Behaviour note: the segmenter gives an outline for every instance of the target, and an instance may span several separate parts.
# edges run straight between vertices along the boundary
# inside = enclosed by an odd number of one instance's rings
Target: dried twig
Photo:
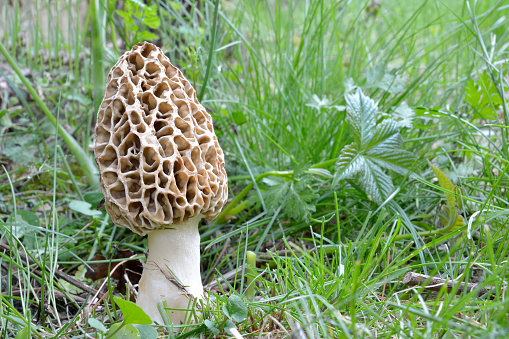
[[[63,299],[68,297],[63,293],[59,291],[54,291],[53,293],[57,299]],[[74,300],[73,301],[81,303],[87,301],[83,298],[75,295],[69,294]],[[13,290],[10,295],[11,296],[20,296],[24,293],[27,292],[23,290]],[[28,292],[32,293],[33,294],[42,292],[40,287],[37,288],[33,288],[33,290],[28,290]],[[7,293],[3,293],[1,294],[7,295]]]
[[[402,284],[410,286],[420,286],[428,290],[436,291],[440,291],[445,284],[448,292],[452,292],[453,288],[457,287],[456,294],[460,294],[464,292],[469,293],[474,290],[478,289],[478,295],[483,295],[487,293],[493,294],[493,289],[489,287],[487,288],[482,287],[480,288],[478,284],[474,283],[467,283],[463,282],[459,283],[453,280],[436,277],[432,277],[427,275],[411,272],[407,272],[402,280]]]
[[[205,290],[209,290],[219,286],[221,284],[233,278],[244,270],[245,266],[239,266],[238,268],[228,272],[221,277],[218,278],[208,284],[204,286]]]

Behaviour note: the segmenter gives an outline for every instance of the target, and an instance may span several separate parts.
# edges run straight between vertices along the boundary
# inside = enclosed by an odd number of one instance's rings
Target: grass
[[[83,15],[44,22],[11,5],[2,7],[0,74],[0,186],[1,288],[0,327],[3,337],[22,336],[76,338],[113,336],[127,311],[116,305],[113,296],[129,299],[129,291],[120,296],[118,280],[86,278],[92,264],[116,266],[119,262],[143,259],[147,240],[112,224],[107,213],[94,209],[102,198],[90,167],[95,109],[108,70],[133,39],[146,31],[191,81],[213,118],[226,159],[230,191],[229,202],[217,222],[201,225],[203,274],[212,284],[202,312],[192,312],[190,323],[173,327],[169,322],[159,328],[159,338],[232,337],[225,329],[236,325],[241,337],[348,338],[437,338],[503,338],[508,336],[506,290],[508,271],[507,189],[509,161],[508,147],[507,62],[509,6],[503,1],[342,1],[219,1],[153,1],[160,24],[155,30],[142,11],[133,14],[141,30],[133,37],[111,5],[101,0],[82,2],[38,0],[37,17],[58,9]],[[378,120],[392,118],[399,123],[404,149],[416,156],[411,168],[415,177],[387,171],[395,191],[380,203],[372,200],[359,174],[338,180],[336,161],[355,138],[347,118],[345,95],[359,88],[378,103]],[[459,286],[437,292],[401,283],[408,272],[479,284],[477,289],[456,293]],[[86,292],[59,276],[56,269],[94,289]],[[92,297],[103,281],[109,292],[100,300]],[[440,169],[445,179],[432,169],[431,164]],[[246,314],[234,307],[247,306]],[[478,296],[480,288],[491,292]],[[103,20],[92,13],[104,13]]]

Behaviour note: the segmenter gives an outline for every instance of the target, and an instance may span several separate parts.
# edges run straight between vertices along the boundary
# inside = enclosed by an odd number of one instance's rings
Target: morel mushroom
[[[213,128],[211,117],[197,99],[195,91],[189,82],[162,52],[159,48],[144,41],[123,55],[108,75],[105,95],[97,115],[95,153],[95,158],[100,170],[100,184],[105,197],[105,207],[116,225],[126,227],[141,235],[148,234],[149,249],[147,261],[140,281],[137,302],[155,322],[162,324],[162,319],[157,307],[159,301],[169,308],[184,309],[188,308],[190,297],[200,298],[203,293],[200,271],[200,237],[198,231],[198,223],[202,218],[211,221],[218,215],[227,198],[227,178],[224,166],[224,157]],[[184,319],[185,312],[170,311],[171,322],[178,324]]]

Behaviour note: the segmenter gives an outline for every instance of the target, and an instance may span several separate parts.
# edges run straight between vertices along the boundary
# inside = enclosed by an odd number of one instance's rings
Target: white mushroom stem
[[[203,287],[200,272],[200,236],[198,230],[198,222],[203,217],[197,216],[180,223],[171,225],[171,228],[148,232],[148,256],[139,285],[137,304],[149,315],[153,322],[164,323],[157,307],[158,302],[162,302],[167,308],[182,309],[189,309],[193,305],[188,293],[196,298],[201,298],[203,294]],[[184,321],[187,312],[168,310],[170,321],[174,324],[180,324]]]

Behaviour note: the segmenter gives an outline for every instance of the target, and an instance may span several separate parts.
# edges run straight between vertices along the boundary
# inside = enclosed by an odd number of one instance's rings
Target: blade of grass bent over
[[[99,185],[97,170],[94,163],[86,154],[86,153],[78,142],[59,124],[46,105],[29,82],[27,78],[24,76],[14,60],[5,48],[3,44],[0,41],[0,53],[2,53],[6,60],[10,65],[26,87],[31,96],[48,119],[57,129],[62,138],[77,160],[84,172],[87,178],[87,181],[91,187],[95,187]]]

